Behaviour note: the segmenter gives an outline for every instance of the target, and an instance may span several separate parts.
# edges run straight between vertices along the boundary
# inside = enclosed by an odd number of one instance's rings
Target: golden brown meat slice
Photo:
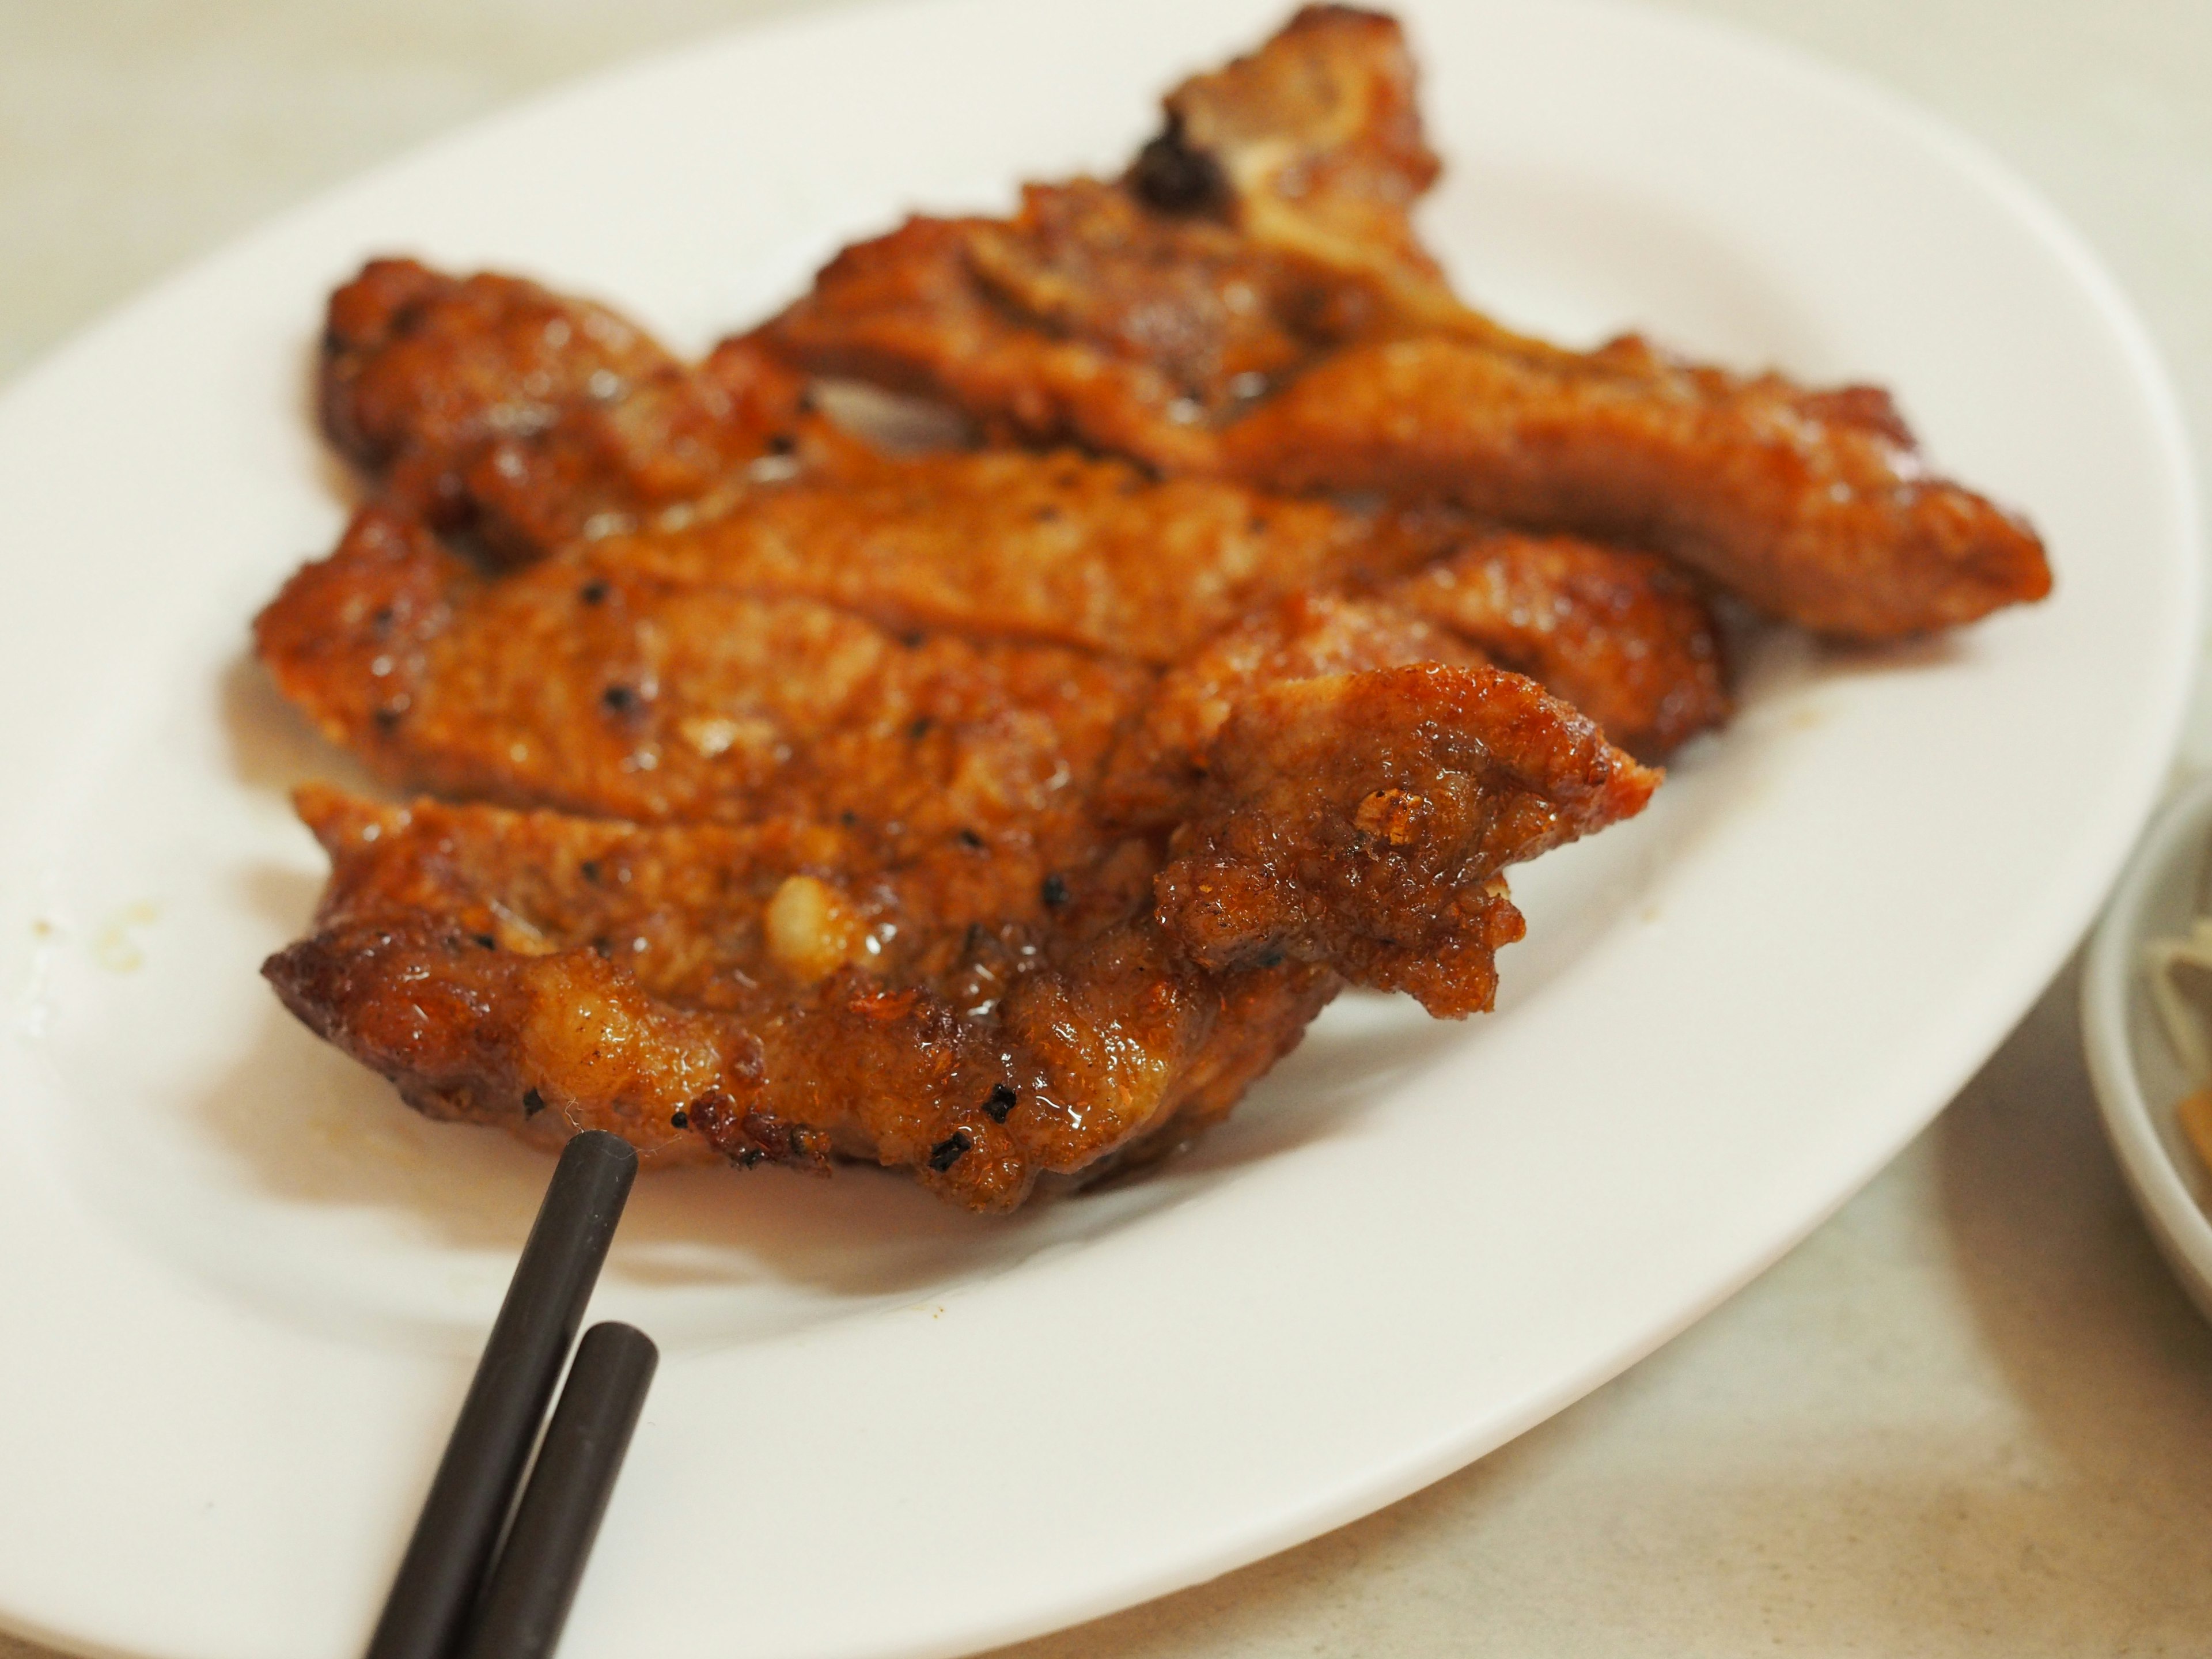
[[[1149,857],[1061,902],[1057,915],[954,926],[961,908],[922,869],[871,867],[810,826],[633,826],[482,807],[381,808],[313,791],[301,802],[336,866],[313,934],[271,959],[265,970],[290,1008],[318,1031],[398,1084],[409,1102],[431,1115],[500,1124],[546,1144],[591,1126],[616,1131],[665,1162],[715,1157],[825,1168],[833,1156],[907,1167],[948,1196],[980,1210],[1017,1204],[1040,1172],[1082,1170],[1193,1102],[1221,1109],[1297,1036],[1337,984],[1323,969],[1288,962],[1226,976],[1193,970],[1144,917]],[[782,959],[826,892],[871,907],[870,933],[890,948],[816,975]]]
[[[1063,185],[1027,187],[1012,221],[913,219],[887,236],[845,249],[818,276],[814,289],[756,336],[761,343],[821,374],[855,377],[953,404],[995,436],[1041,444],[1074,443],[1133,457],[1164,472],[1218,470],[1215,425],[1345,337],[1358,335],[1376,300],[1370,286],[1252,246],[1220,224],[1154,213],[1118,185],[1079,179]]]
[[[1129,194],[1158,213],[1205,217],[1232,228],[1247,244],[1304,257],[1323,270],[1369,276],[1388,299],[1387,314],[1402,318],[1458,312],[1438,269],[1413,232],[1410,213],[1441,170],[1425,139],[1416,95],[1417,71],[1399,24],[1386,15],[1340,5],[1305,6],[1256,52],[1183,82],[1164,99],[1164,130],[1141,150],[1125,179]]]
[[[686,817],[738,821],[785,812],[834,821],[847,813],[890,836],[968,831],[994,842],[1049,842],[1068,787],[1097,771],[1121,715],[1150,688],[1152,671],[1132,661],[1058,647],[893,631],[819,602],[662,577],[581,548],[500,577],[486,577],[407,520],[374,507],[358,514],[336,554],[299,572],[257,622],[258,648],[282,690],[328,735],[392,780],[415,788],[653,822]]]
[[[1380,589],[1382,597],[1475,645],[1498,664],[1527,674],[1595,720],[1613,742],[1641,757],[1662,757],[1696,733],[1723,725],[1732,711],[1720,642],[1706,605],[1681,572],[1655,556],[1568,537],[1492,532]]]
[[[1498,872],[1643,808],[1658,779],[1604,743],[1587,720],[1562,721],[1561,705],[1523,676],[1419,662],[1394,669],[1275,683],[1238,700],[1211,749],[1204,786],[1170,844],[1171,860],[1156,882],[1162,923],[1200,963],[1220,969],[1283,953],[1323,963],[1356,984],[1410,992],[1437,1016],[1487,1010],[1496,991],[1495,950],[1523,933]]]
[[[2039,539],[2022,520],[1960,485],[1933,477],[1887,397],[1872,387],[1808,392],[1771,374],[1747,379],[1671,362],[1632,338],[1573,361],[1437,335],[1346,349],[1220,434],[1227,471],[1279,489],[1377,489],[1440,495],[1486,517],[1630,541],[1663,550],[1767,613],[1835,636],[1874,641],[1970,622],[2003,606],[2043,598],[2051,581]]]
[[[889,236],[844,250],[805,296],[761,331],[763,343],[823,373],[855,375],[953,403],[991,429],[1045,443],[1072,441],[1136,457],[1163,471],[1208,471],[1218,465],[1212,430],[1340,344],[1460,313],[1407,216],[1438,168],[1420,136],[1411,59],[1395,21],[1343,6],[1304,9],[1260,52],[1170,94],[1166,126],[1121,179],[1028,186],[1014,220],[915,218]]]
[[[1237,704],[1281,683],[1422,664],[1469,667],[1486,662],[1528,673],[1527,657],[1547,654],[1601,701],[1634,683],[1640,665],[1611,660],[1612,641],[1592,642],[1571,624],[1576,616],[1558,596],[1571,581],[1599,582],[1605,574],[1574,568],[1585,544],[1502,535],[1373,595],[1304,593],[1243,619],[1171,671],[1125,727],[1099,787],[1099,811],[1117,825],[1170,827],[1206,777],[1209,754]],[[1716,718],[1726,707],[1716,678],[1707,678]],[[1633,606],[1656,603],[1649,593],[1632,592],[1615,602]],[[1667,635],[1654,629],[1653,647],[1667,649]],[[1710,658],[1695,665],[1711,674]]]
[[[1165,833],[1178,823],[1205,779],[1212,746],[1238,702],[1279,683],[1424,663],[1471,668],[1485,662],[1482,653],[1409,610],[1371,599],[1313,592],[1299,595],[1239,622],[1164,677],[1158,688],[1128,719],[1099,787],[1099,811],[1115,824]]]
[[[332,295],[323,341],[319,393],[325,431],[395,505],[449,531],[467,531],[493,558],[518,563],[574,538],[633,528],[672,511],[680,519],[741,490],[749,481],[780,479],[842,451],[835,433],[806,410],[805,379],[754,349],[733,343],[697,369],[674,358],[635,325],[605,308],[503,276],[450,277],[405,259],[380,259]]]
[[[1771,374],[1747,378],[1673,362],[1632,337],[1583,355],[1515,335],[1454,300],[1413,236],[1406,210],[1436,171],[1419,135],[1409,59],[1395,22],[1327,7],[1304,11],[1255,54],[1170,94],[1168,127],[1121,181],[1030,186],[1012,221],[915,219],[886,238],[847,249],[758,340],[805,367],[870,377],[946,400],[999,432],[1033,443],[1074,441],[1136,458],[1161,472],[1228,475],[1281,490],[1366,489],[1440,496],[1519,526],[1642,542],[1680,560],[1769,613],[1837,636],[1878,639],[1956,624],[2047,592],[2050,574],[2033,532],[1980,495],[1933,477],[1886,395],[1869,387],[1808,392]]]
[[[282,690],[329,736],[404,787],[642,819],[854,811],[877,824],[1025,838],[1095,776],[1119,720],[1149,692],[1147,665],[1184,657],[1258,604],[1338,582],[1376,583],[1474,533],[1448,514],[1347,514],[1321,503],[1276,503],[1203,482],[1148,487],[1118,464],[1018,455],[951,456],[881,465],[841,488],[792,485],[688,532],[577,545],[522,570],[488,577],[388,508],[364,509],[331,557],[301,569],[257,622],[258,648]],[[1626,745],[1650,754],[1724,716],[1711,620],[1648,560],[1597,548],[1529,563],[1514,539],[1489,537],[1450,556],[1413,602],[1496,658],[1594,706]]]
[[[910,1168],[945,1196],[979,1210],[1017,1204],[1042,1174],[1070,1174],[1216,1119],[1297,1037],[1342,980],[1411,989],[1438,1014],[1487,1007],[1495,985],[1493,951],[1521,932],[1499,875],[1504,867],[1639,810],[1656,781],[1530,681],[1496,670],[1430,665],[1276,684],[1237,703],[1209,752],[1205,782],[1162,856],[1157,838],[1123,840],[1077,876],[1007,911],[960,876],[969,849],[948,846],[890,865],[863,842],[820,824],[636,826],[477,807],[380,808],[318,790],[301,802],[336,866],[313,936],[273,957],[265,969],[290,1008],[314,1029],[393,1080],[422,1110],[510,1125],[544,1139],[605,1127],[664,1157],[709,1148],[737,1161],[820,1164],[832,1154]]]
[[[1290,596],[1337,592],[1389,594],[1596,716],[1613,740],[1638,753],[1661,754],[1729,716],[1717,631],[1703,599],[1675,568],[1652,555],[1576,539],[1495,532],[1454,511],[1384,504],[1360,511],[1196,477],[1149,483],[1123,462],[1000,451],[889,462],[849,470],[833,483],[793,485],[692,527],[605,545],[592,557],[674,579],[819,599],[893,628],[951,629],[971,636],[1054,642],[1165,665],[1181,662],[1235,621]]]
[[[599,556],[678,580],[824,601],[896,629],[951,628],[971,635],[1056,642],[1162,663],[1176,661],[1243,612],[1294,592],[1378,586],[1417,566],[1480,542],[1491,578],[1468,585],[1442,619],[1599,714],[1616,738],[1640,753],[1657,753],[1727,714],[1712,673],[1713,625],[1695,599],[1649,558],[1597,547],[1532,561],[1454,510],[1383,503],[1357,511],[1198,477],[1153,482],[1124,462],[1016,451],[889,458],[842,436],[816,442],[818,416],[796,414],[790,432],[810,459],[767,458],[798,470],[776,487],[738,485],[702,466],[677,471],[659,488],[668,499],[693,486],[706,491],[652,515],[653,527],[617,532],[632,516],[599,512],[610,491],[635,490],[604,459],[580,471],[519,471],[533,494],[528,514],[500,517],[500,562],[517,566],[578,540],[578,517],[589,507]],[[549,442],[574,423],[547,388],[587,386],[608,357],[593,331],[644,337],[602,310],[503,276],[453,280],[401,262],[381,262],[340,294],[333,313],[352,318],[349,374],[325,379],[357,424],[374,407],[417,456],[463,454],[491,426],[514,426],[525,410]],[[429,295],[411,331],[363,320],[374,298],[394,313],[416,289]],[[1484,614],[1477,593],[1507,605]]]
[[[1250,609],[1307,589],[1386,582],[1477,536],[1458,514],[1381,509],[1355,514],[1320,501],[1280,500],[1231,483],[1194,478],[1154,482],[1125,462],[1060,453],[991,451],[880,461],[818,483],[796,483],[684,531],[632,538],[592,549],[593,559],[677,580],[822,600],[893,629],[952,629],[972,638],[1047,642],[1159,664],[1174,663]]]

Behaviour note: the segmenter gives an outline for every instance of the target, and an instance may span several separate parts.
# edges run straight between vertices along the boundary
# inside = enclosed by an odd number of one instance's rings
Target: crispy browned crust
[[[1285,491],[1361,489],[1443,497],[1513,525],[1638,542],[1678,559],[1767,613],[1842,638],[1881,639],[1959,624],[2048,592],[2051,574],[2034,532],[1984,497],[1933,476],[1888,398],[1873,387],[1808,392],[1772,374],[1747,378],[1673,362],[1632,338],[1585,355],[1516,336],[1454,300],[1413,236],[1406,211],[1436,170],[1419,134],[1410,63],[1394,21],[1339,9],[1313,9],[1249,57],[1170,94],[1168,127],[1121,181],[1030,186],[1012,221],[915,219],[888,237],[847,249],[758,340],[801,365],[869,376],[951,402],[995,431],[1036,444],[1070,441],[1136,458],[1160,472],[1225,475]]]
[[[1216,1118],[1297,1036],[1343,981],[1411,989],[1438,1014],[1488,1006],[1497,947],[1521,933],[1499,874],[1505,866],[1639,810],[1656,781],[1530,681],[1496,670],[1426,665],[1274,683],[1242,698],[1208,750],[1200,787],[1170,842],[1142,836],[1106,844],[1086,869],[1032,888],[1025,905],[963,876],[976,850],[956,842],[888,860],[872,841],[817,823],[639,826],[476,806],[377,807],[322,790],[300,801],[335,865],[313,935],[273,957],[264,970],[294,1012],[435,1115],[506,1123],[542,1139],[603,1127],[659,1155],[822,1165],[831,1154],[908,1168],[950,1199],[980,1210],[1017,1204],[1042,1174],[1068,1174]]]
[[[1423,663],[1474,667],[1485,661],[1482,653],[1409,610],[1374,599],[1314,592],[1300,595],[1240,621],[1164,676],[1149,700],[1127,720],[1099,787],[1100,812],[1113,823],[1164,832],[1174,828],[1204,782],[1211,749],[1239,701],[1279,683]]]
[[[1425,142],[1417,100],[1417,72],[1401,27],[1386,15],[1340,4],[1304,7],[1259,50],[1182,83],[1164,98],[1165,127],[1139,155],[1124,179],[1130,194],[1158,213],[1210,218],[1231,225],[1251,245],[1304,256],[1322,270],[1371,276],[1400,314],[1454,307],[1439,271],[1412,228],[1411,210],[1440,172],[1440,162]]]
[[[1672,362],[1632,339],[1571,363],[1484,343],[1432,336],[1346,349],[1221,434],[1226,470],[1280,489],[1353,489],[1438,494],[1485,516],[1624,539],[1663,550],[1768,613],[1832,635],[1871,641],[1964,623],[2050,591],[2041,543],[2024,522],[1961,486],[1932,477],[1887,398],[1872,387],[1810,393],[1772,374],[1746,379]]]
[[[677,361],[636,325],[604,307],[490,273],[457,280],[406,259],[378,259],[331,295],[322,346],[318,394],[325,432],[394,506],[447,531],[465,532],[494,559],[519,563],[572,538],[635,528],[676,508],[680,518],[741,491],[757,471],[777,480],[839,451],[836,435],[805,408],[805,379],[757,350],[732,343],[697,369]]]
[[[1323,963],[1354,983],[1413,994],[1433,1015],[1461,1015],[1490,1008],[1496,988],[1495,951],[1523,933],[1498,872],[1643,808],[1657,781],[1522,676],[1419,663],[1366,673],[1279,682],[1239,699],[1211,750],[1205,783],[1156,883],[1161,920],[1199,963],[1212,968],[1265,960],[1279,951]]]
[[[839,606],[886,627],[1068,645],[1161,663],[1175,662],[1252,607],[1317,588],[1370,588],[1479,543],[1490,574],[1435,614],[1509,665],[1528,671],[1592,713],[1637,753],[1657,754],[1727,714],[1712,665],[1715,629],[1700,604],[1661,567],[1633,553],[1561,544],[1537,561],[1454,511],[1389,505],[1357,512],[1195,476],[1155,483],[1126,463],[1014,451],[889,459],[832,430],[801,405],[799,383],[747,342],[726,346],[702,372],[684,368],[613,313],[507,277],[449,278],[404,261],[380,261],[338,293],[322,386],[331,424],[402,519],[422,506],[509,568],[590,541],[626,568]],[[647,416],[714,407],[728,416],[708,435],[659,433]],[[604,400],[590,389],[613,361],[631,390]],[[271,611],[299,599],[336,598],[332,581],[320,579]],[[714,392],[746,374],[769,376],[749,394]],[[401,688],[380,687],[388,720]],[[611,420],[628,436],[599,442]],[[655,459],[664,439],[678,462]]]
[[[1526,673],[1597,721],[1611,740],[1642,757],[1662,757],[1697,733],[1724,725],[1732,710],[1720,641],[1707,606],[1680,570],[1656,556],[1568,537],[1494,532],[1470,538],[1468,544],[1381,588],[1389,601],[1446,629],[1500,664]]]
[[[1452,635],[1383,599],[1292,598],[1170,670],[1060,647],[891,634],[843,610],[622,570],[595,549],[488,579],[384,509],[368,511],[334,559],[305,571],[262,621],[262,647],[283,686],[392,776],[473,794],[660,819],[659,826],[422,804],[406,815],[311,793],[301,803],[337,864],[314,935],[273,960],[270,975],[298,1015],[434,1114],[509,1123],[540,1138],[608,1127],[656,1153],[816,1164],[834,1154],[909,1166],[963,1204],[1012,1204],[1041,1173],[1066,1174],[1197,1133],[1291,1042],[1342,978],[1412,989],[1442,1013],[1487,1006],[1495,949],[1518,933],[1495,870],[1558,839],[1557,823],[1516,802],[1546,790],[1577,834],[1634,810],[1654,781],[1528,680],[1484,668]],[[738,744],[697,731],[735,710],[775,709],[781,722],[726,769]],[[665,678],[650,696],[610,706],[607,692],[647,647]],[[1358,670],[1456,659],[1429,697]],[[1002,1083],[1038,1108],[1019,1134],[988,1122]],[[1547,772],[1528,763],[1530,717],[1566,759]],[[1276,763],[1301,769],[1297,798],[1260,799]],[[1586,787],[1594,755],[1628,782],[1608,794]],[[1269,761],[1267,743],[1296,739],[1301,752]]]
[[[760,331],[761,343],[821,372],[858,375],[956,404],[992,430],[1034,442],[1073,441],[1136,458],[1166,472],[1217,470],[1216,428],[1344,343],[1414,326],[1431,314],[1462,317],[1407,216],[1437,167],[1420,134],[1411,61],[1395,21],[1347,7],[1305,9],[1259,52],[1186,83],[1167,99],[1167,125],[1121,180],[1029,185],[1013,220],[914,218],[891,234],[841,252],[807,295]]]
[[[1063,185],[1030,185],[1012,221],[912,219],[888,236],[846,249],[819,276],[814,289],[757,336],[761,344],[819,373],[854,376],[957,404],[994,434],[1043,445],[1069,441],[1135,458],[1162,472],[1218,471],[1214,427],[1345,340],[1368,331],[1382,298],[1374,285],[1249,243],[1227,225],[1152,212],[1117,186],[1082,179]]]
[[[258,619],[258,649],[281,687],[330,736],[408,787],[653,821],[801,811],[945,830],[1031,823],[1053,790],[1093,775],[1115,726],[1150,684],[1146,666],[1183,659],[1255,607],[1336,585],[1382,588],[1503,664],[1527,670],[1595,711],[1626,745],[1651,754],[1726,716],[1711,618],[1655,561],[1607,549],[1481,535],[1445,514],[1355,514],[1198,481],[1149,487],[1119,464],[988,453],[888,464],[835,486],[791,485],[684,532],[578,544],[524,569],[489,577],[389,508],[364,509],[331,557],[301,569]],[[1399,574],[1439,550],[1449,556],[1409,582]]]
[[[1283,500],[1235,483],[1198,478],[1153,481],[1127,463],[1061,452],[988,451],[885,461],[761,495],[690,530],[629,539],[596,550],[597,559],[673,579],[822,601],[895,629],[956,631],[968,637],[1051,644],[1164,665],[1181,659],[1231,621],[1291,592],[1386,582],[1479,535],[1463,516],[1438,513],[1347,512],[1325,501]]]
[[[258,621],[258,647],[281,689],[331,737],[409,788],[652,822],[702,818],[736,822],[785,813],[865,823],[890,836],[969,830],[995,842],[1045,837],[1067,784],[1097,773],[1121,715],[1150,686],[1152,672],[1139,663],[1060,647],[896,630],[814,600],[666,576],[586,549],[488,579],[407,521],[374,507],[359,514],[337,553],[299,573]]]

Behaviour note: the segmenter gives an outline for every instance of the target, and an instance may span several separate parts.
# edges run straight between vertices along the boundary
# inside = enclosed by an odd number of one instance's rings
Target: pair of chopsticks
[[[573,1137],[561,1156],[367,1652],[367,1659],[544,1659],[554,1651],[658,1361],[654,1344],[633,1326],[604,1322],[584,1334],[524,1489],[525,1469],[635,1176],[636,1153],[618,1136],[593,1130]]]

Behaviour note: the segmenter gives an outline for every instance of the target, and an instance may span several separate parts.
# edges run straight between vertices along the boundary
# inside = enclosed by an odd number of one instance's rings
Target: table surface
[[[2070,969],[1933,1127],[1839,1214],[1733,1302],[1622,1377],[1518,1442],[1388,1510],[1212,1583],[1005,1652],[1000,1659],[1212,1659],[1285,1654],[1601,1656],[1703,1654],[1991,1656],[2198,1654],[2212,1649],[2212,1334],[2168,1279],[2127,1198],[2100,1133],[2079,1051]],[[368,8],[326,0],[0,0],[0,380],[152,279],[367,165],[543,84],[794,5],[751,0],[382,0]],[[2047,193],[2098,247],[2150,323],[2199,434],[2212,434],[2212,5],[2183,0],[1695,0],[1691,8],[1785,39],[1889,84],[1977,136]],[[2212,765],[2212,697],[2201,691],[2184,741],[2183,770]],[[0,1659],[52,1658],[0,1634]]]

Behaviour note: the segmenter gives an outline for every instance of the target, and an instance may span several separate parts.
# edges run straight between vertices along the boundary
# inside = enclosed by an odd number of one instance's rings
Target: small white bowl
[[[2189,1079],[2172,1051],[2151,1001],[2143,948],[2152,939],[2187,934],[2193,918],[2208,906],[2207,869],[2212,869],[2212,777],[2192,783],[2160,812],[2122,877],[2091,942],[2082,983],[2081,1018],[2087,1060],[2107,1133],[2127,1181],[2160,1248],[2194,1301],[2212,1318],[2212,1182],[2176,1121],[2175,1104],[2203,1080]]]

